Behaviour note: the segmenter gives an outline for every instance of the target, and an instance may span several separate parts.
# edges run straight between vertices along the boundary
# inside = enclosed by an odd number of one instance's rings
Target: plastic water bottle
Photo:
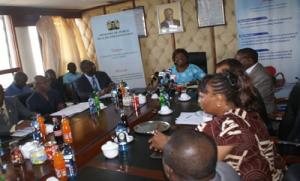
[[[94,99],[95,103],[96,111],[98,114],[99,115],[101,109],[100,106],[100,102],[99,98],[97,94],[94,94]]]
[[[113,103],[113,104],[117,104],[118,100],[117,91],[117,89],[115,85],[112,89],[111,94],[111,99]]]
[[[127,138],[128,134],[126,125],[120,120],[116,128],[116,134],[119,146],[119,152],[126,152],[128,151]]]
[[[77,167],[76,167],[74,151],[70,145],[71,144],[64,144],[63,153],[63,157],[65,162],[66,172],[67,172],[67,176],[69,179],[70,180],[75,180],[75,178],[77,175]]]
[[[40,130],[39,124],[38,121],[35,120],[31,122],[31,126],[33,130],[32,137],[33,135],[33,140],[37,141],[38,143],[42,143],[42,136]]]
[[[97,110],[95,102],[95,99],[92,97],[91,96],[88,100],[89,106],[89,110],[91,115],[94,116],[96,114]]]
[[[1,158],[4,154],[4,151],[2,145],[2,140],[0,138],[0,156]]]

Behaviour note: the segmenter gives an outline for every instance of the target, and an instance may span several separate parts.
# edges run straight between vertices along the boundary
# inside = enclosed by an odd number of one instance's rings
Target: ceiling
[[[98,6],[124,1],[125,0],[0,0],[0,6],[14,6],[29,7],[46,8],[65,9],[85,9],[92,8]]]

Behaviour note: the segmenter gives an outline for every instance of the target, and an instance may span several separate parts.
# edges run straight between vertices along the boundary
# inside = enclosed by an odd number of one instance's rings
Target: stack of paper
[[[176,124],[193,125],[199,125],[201,123],[206,122],[212,120],[212,115],[206,113],[202,111],[199,111],[195,112],[182,112],[178,118],[177,118],[175,122]]]
[[[78,113],[82,112],[89,108],[89,104],[88,102],[85,102],[81,103],[67,107],[57,112],[51,114],[51,116],[60,116],[64,115],[67,116],[71,116],[77,113]]]
[[[32,133],[33,131],[34,130],[30,127],[25,128],[20,130],[15,131],[12,135],[12,136],[17,137],[24,137]]]

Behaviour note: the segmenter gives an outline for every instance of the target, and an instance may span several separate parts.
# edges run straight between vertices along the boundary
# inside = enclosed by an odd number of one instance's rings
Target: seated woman
[[[218,152],[218,160],[223,160],[234,168],[241,177],[241,180],[245,181],[256,180],[280,180],[282,177],[282,170],[275,167],[275,162],[281,161],[280,157],[276,158],[276,154],[273,143],[269,136],[268,131],[257,113],[253,112],[248,112],[242,108],[242,105],[239,96],[241,88],[240,79],[236,76],[230,73],[225,74],[219,74],[209,75],[204,78],[200,89],[199,98],[199,103],[205,112],[212,114],[214,117],[212,121],[200,124],[196,129],[211,136],[216,141]],[[150,148],[158,149],[162,149],[168,140],[168,137],[160,133],[157,133],[149,140],[150,144]]]
[[[34,84],[35,90],[31,95],[26,101],[27,106],[31,111],[42,114],[43,115],[47,115],[62,109],[65,107],[63,100],[57,91],[51,89],[50,86],[50,80],[46,78],[43,76],[35,76],[34,79]]]
[[[188,52],[184,49],[177,49],[173,52],[172,57],[172,59],[175,65],[171,67],[170,66],[171,73],[175,75],[176,76],[175,81],[176,84],[192,84],[196,83],[200,80],[205,76],[205,74],[198,66],[193,64],[189,64],[188,57]]]
[[[272,125],[268,117],[268,116],[265,105],[261,96],[257,89],[254,86],[251,81],[251,79],[245,72],[243,68],[243,66],[238,60],[234,59],[226,59],[216,64],[216,73],[223,73],[228,72],[232,73],[237,76],[243,81],[241,81],[242,85],[241,86],[243,90],[241,91],[240,96],[241,102],[244,109],[249,112],[249,111],[253,111],[259,113],[259,114],[262,119],[266,124],[270,132],[273,132]]]

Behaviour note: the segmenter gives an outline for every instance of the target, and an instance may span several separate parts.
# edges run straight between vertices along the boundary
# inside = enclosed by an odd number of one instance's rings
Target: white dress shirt
[[[246,68],[246,73],[249,74],[251,73],[258,63],[257,61],[257,63],[253,65],[247,69]]]
[[[93,87],[93,77],[94,77],[97,87],[100,92],[101,89],[100,85],[98,81],[98,80],[95,75],[91,76],[89,76],[86,74],[84,74],[89,81],[91,86]]]

